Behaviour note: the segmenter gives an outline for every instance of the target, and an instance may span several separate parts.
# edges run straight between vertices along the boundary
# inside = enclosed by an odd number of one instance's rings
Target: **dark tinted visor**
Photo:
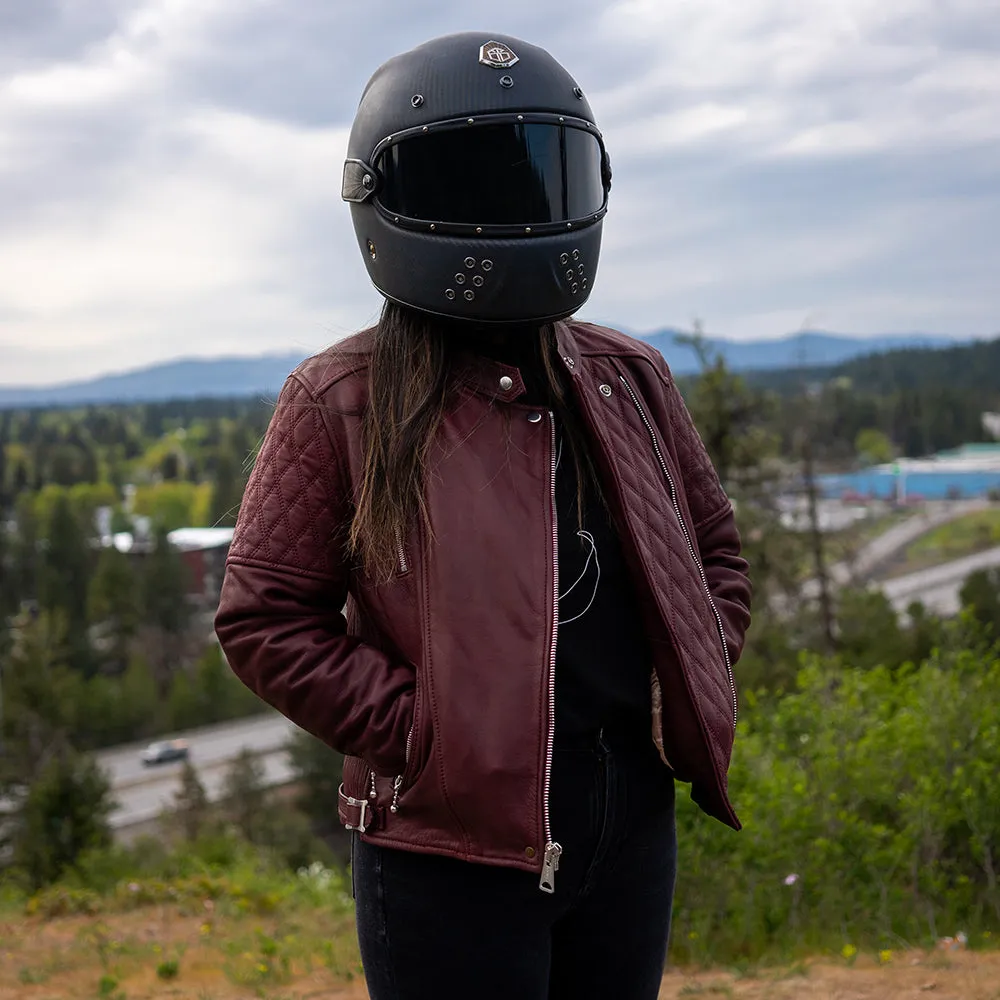
[[[597,213],[604,207],[605,191],[602,176],[602,148],[596,136],[580,128],[544,123],[493,123],[435,131],[407,138],[385,150],[376,166],[384,178],[378,199],[387,211],[416,220],[473,225],[529,225],[577,220]]]

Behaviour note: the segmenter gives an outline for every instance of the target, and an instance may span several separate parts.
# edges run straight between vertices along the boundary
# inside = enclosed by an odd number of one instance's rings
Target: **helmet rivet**
[[[418,108],[424,103],[424,99],[423,95],[419,94],[415,94],[411,99],[411,104],[413,108]]]
[[[436,225],[433,223],[431,223],[429,227],[431,231],[434,231],[436,229]]]
[[[465,258],[464,263],[467,268],[471,268],[475,267],[476,262],[473,257],[470,256]]]
[[[471,301],[475,298],[475,294],[471,289],[467,289],[464,293],[464,297],[467,301]]]
[[[373,186],[374,182],[373,177],[369,174],[365,174],[362,179],[362,183],[364,187],[369,189]]]
[[[467,119],[467,124],[471,124],[470,125],[474,123],[474,118],[471,118],[471,117]]]
[[[517,117],[518,122],[519,121],[523,121],[524,120],[524,116],[519,114]]]
[[[394,218],[394,223],[399,223],[399,218],[400,217],[396,216]]]
[[[427,125],[422,127],[422,132],[426,133],[429,130]]]
[[[492,260],[484,259],[481,264],[482,270],[487,272],[491,270],[493,266]]]
[[[477,234],[481,234],[482,232],[482,227],[476,227],[475,231]]]
[[[505,89],[509,89],[513,87],[514,83],[513,79],[510,75],[506,75],[501,77],[499,81],[500,86]]]
[[[583,99],[583,91],[579,86],[575,86],[573,91],[574,95],[577,99]]]
[[[369,239],[367,242],[367,246],[368,252],[372,260],[375,260],[377,256],[376,245]]]
[[[525,233],[529,233],[532,231],[531,228],[532,227],[525,227]]]
[[[559,122],[562,123],[565,121],[565,118],[561,116],[559,118]]]
[[[567,224],[567,229],[572,229],[572,224],[573,223],[569,222]]]
[[[505,392],[510,391],[513,387],[513,379],[509,376],[505,375],[500,378],[499,383],[501,390]]]
[[[445,295],[447,299],[452,300],[454,299],[456,294],[454,289],[449,288],[445,290]]]

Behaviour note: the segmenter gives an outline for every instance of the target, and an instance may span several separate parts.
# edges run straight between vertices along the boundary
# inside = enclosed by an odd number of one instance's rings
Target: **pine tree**
[[[265,784],[265,770],[260,758],[247,748],[243,748],[240,753],[232,762],[224,780],[223,793],[228,818],[249,842],[261,844],[268,840],[271,825],[267,812],[268,793]]]
[[[166,529],[158,528],[152,550],[144,557],[141,576],[142,643],[146,659],[154,671],[161,697],[167,697],[174,671],[182,665],[184,640],[190,621],[191,614],[187,599],[188,571],[181,556],[170,543]]]
[[[129,644],[138,626],[140,609],[133,564],[129,557],[112,546],[101,550],[88,592],[88,617],[91,625],[102,633],[105,663],[115,674],[126,670],[129,660]]]
[[[184,760],[181,776],[181,786],[173,798],[174,814],[184,836],[189,841],[195,840],[205,828],[209,814],[209,802],[206,790],[199,777],[196,769],[190,760]]]
[[[26,876],[35,890],[56,881],[74,864],[85,850],[109,846],[111,839],[109,818],[114,806],[108,780],[92,758],[76,754],[67,748],[53,756],[37,776],[17,814],[13,839],[14,863]]]
[[[38,583],[38,596],[42,608],[50,612],[63,615],[66,623],[71,666],[88,673],[92,663],[88,635],[87,601],[92,563],[88,533],[75,513],[65,492],[60,491],[56,496],[45,529],[45,543],[41,554]]]

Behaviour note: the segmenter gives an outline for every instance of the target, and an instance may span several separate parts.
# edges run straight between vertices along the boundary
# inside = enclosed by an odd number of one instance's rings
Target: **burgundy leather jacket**
[[[553,740],[557,580],[553,417],[519,400],[525,389],[518,369],[472,357],[459,368],[457,393],[433,444],[425,490],[433,536],[418,526],[399,545],[397,573],[389,582],[374,582],[344,558],[344,539],[361,476],[363,454],[359,430],[367,392],[365,340],[360,334],[305,362],[287,379],[246,491],[228,559],[216,629],[231,667],[252,690],[298,725],[346,755],[340,820],[373,843],[535,871],[549,889],[561,849],[547,811]],[[614,331],[576,322],[556,324],[557,340],[609,504],[623,532],[623,549],[635,581],[653,660],[651,737],[678,780],[692,783],[692,797],[707,813],[739,829],[726,789],[737,708],[733,671],[749,622],[750,587],[733,511],[663,358],[651,346]]]

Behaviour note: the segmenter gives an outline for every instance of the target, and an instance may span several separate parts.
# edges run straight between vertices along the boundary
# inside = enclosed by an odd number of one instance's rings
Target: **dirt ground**
[[[289,934],[289,928],[255,918],[237,926],[227,923],[213,927],[202,917],[183,916],[167,908],[153,908],[125,915],[50,919],[0,917],[0,1000],[228,1000],[256,997],[266,1000],[367,1000],[351,927],[338,927],[339,946],[330,948],[332,927],[316,928],[322,935],[311,941],[305,929]],[[739,974],[723,971],[672,970],[664,977],[661,1000],[697,997],[753,1000],[904,1000],[927,997],[937,1000],[1000,1000],[1000,952],[895,952],[887,963],[861,955],[853,965],[827,960],[807,961],[788,968],[760,968]],[[163,977],[163,964],[177,960],[177,975]]]

